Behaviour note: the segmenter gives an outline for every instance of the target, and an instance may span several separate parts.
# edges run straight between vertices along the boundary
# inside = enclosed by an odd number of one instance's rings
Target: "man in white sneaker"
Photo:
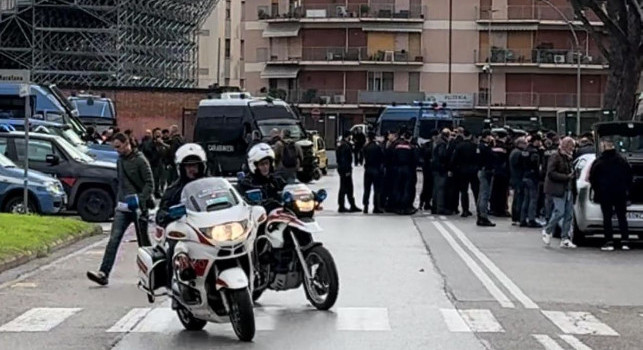
[[[572,167],[572,161],[575,142],[571,137],[566,137],[561,142],[558,151],[550,156],[547,166],[544,189],[545,194],[550,195],[553,200],[554,207],[549,221],[543,230],[542,235],[543,241],[545,245],[549,246],[552,234],[562,218],[561,248],[577,248],[572,242],[569,234],[572,221],[573,209],[573,201],[571,189],[571,183],[575,178]]]

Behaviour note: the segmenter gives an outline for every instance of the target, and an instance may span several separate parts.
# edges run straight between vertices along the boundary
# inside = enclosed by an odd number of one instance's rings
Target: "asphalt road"
[[[164,299],[148,305],[145,295],[136,288],[135,242],[123,243],[108,287],[95,287],[85,277],[85,270],[99,267],[106,237],[93,238],[47,258],[0,275],[0,349],[209,349],[213,348],[256,349],[538,349],[555,350],[640,349],[643,306],[643,281],[638,277],[643,270],[642,250],[602,252],[597,248],[600,242],[572,251],[559,249],[555,239],[551,248],[543,248],[538,230],[515,228],[506,220],[497,220],[498,227],[479,229],[472,218],[442,217],[419,213],[412,217],[392,215],[337,214],[336,197],[338,178],[333,172],[312,187],[325,187],[331,194],[317,220],[326,231],[317,237],[334,255],[340,274],[340,295],[336,306],[328,312],[315,311],[307,302],[302,289],[283,293],[267,292],[257,303],[257,334],[253,343],[238,343],[229,325],[208,325],[203,332],[185,332]],[[356,195],[362,195],[359,167],[355,172]]]

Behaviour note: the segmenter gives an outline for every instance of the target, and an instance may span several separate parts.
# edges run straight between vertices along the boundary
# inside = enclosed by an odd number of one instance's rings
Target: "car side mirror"
[[[52,154],[48,154],[45,159],[47,163],[53,166],[53,165],[57,165],[60,163],[60,159],[58,155]]]
[[[176,219],[180,218],[185,215],[187,214],[186,208],[184,204],[178,204],[180,205],[171,206],[169,209],[169,215],[172,219]]]
[[[252,219],[256,221],[257,225],[261,225],[262,224],[267,220],[267,216],[266,211],[262,206],[252,206],[251,211]]]

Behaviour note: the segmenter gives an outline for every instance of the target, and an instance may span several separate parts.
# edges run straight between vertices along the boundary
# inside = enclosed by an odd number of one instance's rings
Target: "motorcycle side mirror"
[[[258,189],[253,189],[245,192],[245,195],[248,200],[252,203],[259,203],[262,201],[263,197],[262,191]]]
[[[282,199],[284,203],[291,203],[293,200],[293,196],[291,192],[286,191],[282,193]]]
[[[256,220],[257,224],[260,225],[264,223],[267,219],[267,217],[266,210],[261,206],[253,206],[251,210],[252,210],[252,218]]]
[[[320,190],[316,192],[315,197],[316,201],[320,203],[324,201],[327,197],[327,194],[326,190],[322,189],[320,189]]]
[[[169,215],[172,219],[176,219],[180,218],[185,215],[186,215],[186,208],[184,204],[178,204],[180,205],[175,205],[170,207],[169,210]]]
[[[237,175],[237,179],[240,183],[245,177],[245,173],[243,172],[238,172]]]

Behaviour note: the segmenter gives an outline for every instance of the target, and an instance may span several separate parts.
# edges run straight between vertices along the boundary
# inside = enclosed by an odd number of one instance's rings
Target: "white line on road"
[[[163,333],[173,328],[172,323],[179,323],[176,313],[170,308],[161,307],[153,309],[142,318],[131,331],[135,333]]]
[[[458,310],[465,321],[474,332],[504,332],[503,328],[496,319],[490,310],[482,310],[473,309],[469,310]]]
[[[464,320],[458,311],[454,309],[440,309],[445,322],[448,328],[452,332],[465,332],[469,333],[473,331],[470,328]]]
[[[0,327],[0,332],[45,332],[52,329],[82,309],[78,308],[33,308],[6,324]]]
[[[386,308],[350,308],[344,307],[337,309],[338,318],[337,319],[337,330],[346,331],[390,331],[391,329],[389,324],[388,309]]]
[[[467,254],[463,248],[459,245],[442,224],[436,221],[437,222],[432,222],[444,238],[470,269],[490,293],[500,304],[503,308],[515,308],[515,306],[511,300],[499,289],[491,279],[473,259],[472,257]]]
[[[489,270],[514,297],[523,304],[524,307],[528,309],[539,309],[538,305],[525,295],[523,291],[503,272],[484,254],[468,239],[464,233],[451,222],[444,222],[455,234],[460,240]]]
[[[142,319],[148,315],[151,310],[150,308],[135,308],[130,311],[109,329],[105,332],[113,333],[128,332],[132,330]]]
[[[556,341],[547,335],[539,334],[534,334],[533,337],[547,350],[565,350],[564,348],[559,345]]]
[[[49,263],[50,264],[43,265],[29,272],[19,276],[18,278],[8,281],[4,283],[0,284],[0,290],[5,288],[15,283],[20,282],[34,275],[39,272],[43,271],[52,267],[60,263],[70,259],[74,257],[85,253],[85,252],[98,246],[107,243],[108,237],[78,250],[73,253],[67,255],[59,258]]]
[[[618,336],[619,334],[607,325],[603,323],[590,313],[582,312],[543,311],[541,312],[552,322],[565,333],[569,334],[584,335]]]
[[[561,340],[562,339],[570,345],[573,349],[578,350],[592,350],[591,348],[583,343],[577,338],[571,335],[560,335]]]
[[[440,216],[438,217],[442,220],[446,220],[447,219],[446,216]]]

